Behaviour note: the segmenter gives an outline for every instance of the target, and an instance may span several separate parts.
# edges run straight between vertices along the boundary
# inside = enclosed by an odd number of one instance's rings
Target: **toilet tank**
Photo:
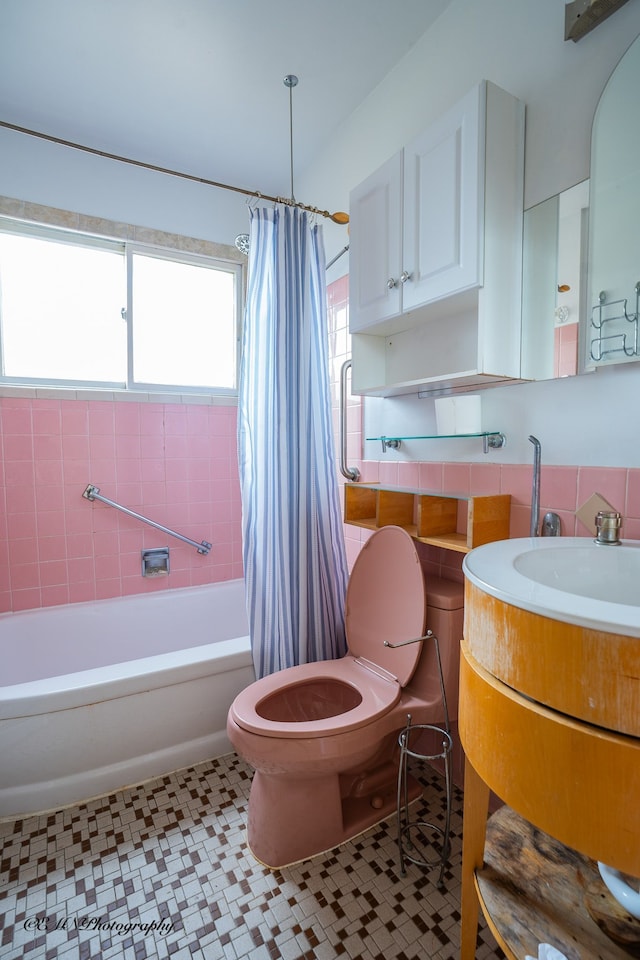
[[[463,626],[464,584],[436,577],[426,576],[427,613],[427,626],[438,639],[447,699],[448,714],[451,721],[457,720],[458,705],[460,646],[463,635]],[[437,669],[434,645],[432,641],[424,641],[422,655],[408,686],[408,690],[424,694],[430,699],[434,690],[438,685]]]

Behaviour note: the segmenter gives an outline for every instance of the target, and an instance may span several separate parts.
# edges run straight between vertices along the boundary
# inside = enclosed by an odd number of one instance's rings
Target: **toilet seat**
[[[249,732],[265,737],[292,739],[320,737],[347,732],[371,722],[390,710],[399,700],[402,689],[411,679],[421,654],[422,642],[394,649],[384,646],[384,641],[398,643],[423,635],[426,617],[426,601],[423,574],[412,538],[402,529],[393,525],[377,530],[362,547],[350,576],[346,599],[345,620],[348,654],[341,659],[309,663],[284,669],[257,681],[238,694],[231,707],[230,715],[238,726]],[[269,700],[281,695],[286,705],[286,691],[304,697],[304,686],[312,683],[320,690],[323,680],[330,684],[346,684],[353,693],[344,697],[347,708],[320,719],[303,720],[269,719],[265,706]],[[362,698],[354,707],[353,690]]]
[[[376,673],[362,661],[348,655],[342,659],[310,663],[288,668],[258,680],[237,695],[231,708],[231,717],[244,730],[266,737],[283,738],[315,738],[338,732],[346,732],[376,719],[393,707],[400,697],[401,687],[395,678]],[[261,707],[271,696],[293,688],[302,688],[308,681],[337,681],[348,685],[360,695],[361,701],[352,709],[325,719],[289,722],[269,720],[259,714]]]

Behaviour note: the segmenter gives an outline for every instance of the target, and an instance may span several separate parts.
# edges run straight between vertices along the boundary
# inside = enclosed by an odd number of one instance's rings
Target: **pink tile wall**
[[[237,408],[196,404],[0,398],[0,611],[18,610],[213,582],[242,576],[239,484],[236,449]],[[88,482],[100,488],[101,494],[193,539],[214,544],[208,556],[199,555],[195,549],[105,505],[81,498]],[[141,577],[141,549],[169,545],[171,568],[169,577],[150,579]]]
[[[525,465],[431,462],[406,463],[356,460],[350,463],[360,468],[363,480],[444,493],[450,492],[484,495],[507,493],[512,495],[510,537],[525,537],[529,535],[532,474],[532,464]],[[640,540],[640,469],[579,466],[546,466],[541,467],[540,520],[548,510],[560,515],[563,536],[592,536],[591,531],[575,516],[575,512],[597,491],[623,515],[623,537]],[[355,543],[369,537],[367,531],[351,533],[349,525],[345,525],[346,534]]]

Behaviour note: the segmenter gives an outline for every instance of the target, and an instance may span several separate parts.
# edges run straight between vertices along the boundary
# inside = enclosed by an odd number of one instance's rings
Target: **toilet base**
[[[270,869],[281,869],[326,852],[352,839],[386,818],[397,810],[397,789],[395,780],[370,795],[341,797],[339,775],[287,781],[285,786],[280,778],[262,775],[258,770],[254,775],[249,802],[247,836],[250,851],[259,862]],[[409,801],[416,800],[422,793],[422,786],[410,776],[408,782]]]

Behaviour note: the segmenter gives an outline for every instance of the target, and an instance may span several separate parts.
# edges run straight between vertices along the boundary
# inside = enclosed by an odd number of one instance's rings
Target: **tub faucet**
[[[534,447],[533,475],[532,482],[531,516],[530,523],[530,537],[536,537],[540,534],[538,525],[540,497],[540,467],[541,445],[539,441],[536,437],[529,435],[528,440],[533,443]]]

